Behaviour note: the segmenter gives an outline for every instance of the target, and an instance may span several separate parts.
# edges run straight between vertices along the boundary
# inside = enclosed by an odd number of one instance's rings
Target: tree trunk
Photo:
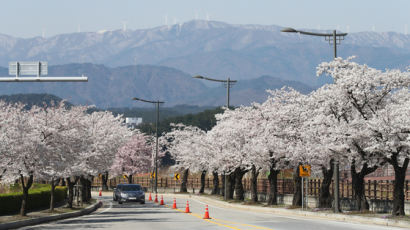
[[[221,190],[220,189],[221,196],[223,196],[224,198],[225,194],[225,184],[226,174],[225,173],[221,176],[222,180],[221,179],[222,183]]]
[[[218,174],[215,170],[213,173],[212,171],[213,177],[213,189],[211,193],[213,195],[219,194],[219,179]]]
[[[81,176],[80,178],[81,190],[81,198],[82,202],[87,202],[87,180],[83,177],[85,176]]]
[[[188,179],[189,169],[185,169],[182,176],[182,180],[180,188],[180,192],[187,192],[187,185]]]
[[[257,182],[257,180],[259,173],[259,169],[255,169],[257,168],[253,165],[252,164],[251,175],[251,200],[254,202],[258,202]]]
[[[322,184],[320,185],[319,204],[319,208],[332,208],[332,197],[330,193],[330,186],[332,182],[333,172],[334,167],[333,160],[330,160],[330,169],[325,168],[327,167],[322,166],[322,170],[323,178]]]
[[[50,212],[53,212],[54,211],[55,203],[55,188],[58,184],[59,183],[59,179],[57,180],[54,179],[54,177],[51,181],[51,185],[50,198]]]
[[[236,168],[235,171],[234,175],[235,177],[235,199],[238,200],[244,200],[244,192],[242,180],[244,175],[247,171],[245,170],[239,169],[241,168]]]
[[[133,175],[131,174],[127,176],[128,182],[128,184],[133,184]]]
[[[277,175],[279,174],[280,170],[276,170],[274,169],[275,165],[271,165],[270,170],[270,172],[268,178],[270,188],[268,192],[268,199],[267,204],[270,205],[275,205],[279,204],[277,202]]]
[[[92,197],[91,193],[92,187],[93,176],[92,176],[88,179],[87,180],[87,201],[90,202]]]
[[[354,201],[358,211],[362,211],[367,210],[369,209],[369,205],[366,199],[365,192],[364,177],[369,174],[375,171],[378,167],[379,166],[368,167],[367,163],[364,164],[360,172],[356,172],[355,163],[353,159],[351,166],[352,185],[353,189],[353,201]]]
[[[68,208],[73,208],[74,189],[74,185],[76,184],[79,179],[79,177],[75,177],[73,181],[72,182],[70,177],[68,177],[67,179],[66,177],[66,181],[68,186]]]
[[[227,191],[227,199],[233,199],[234,190],[235,184],[235,174],[233,173],[229,173],[231,174],[227,174],[227,179],[226,177],[227,182],[226,183],[227,189],[226,193]]]
[[[394,156],[394,160],[391,162],[394,168],[395,172],[394,190],[393,193],[393,206],[392,215],[397,216],[405,216],[404,205],[404,201],[405,197],[404,192],[404,185],[406,173],[410,158],[405,159],[402,167],[400,167],[398,161],[396,160],[396,156]]]
[[[199,193],[202,194],[204,193],[205,185],[205,181],[206,171],[202,171],[201,176],[201,185]]]
[[[27,183],[28,184],[25,184],[23,175],[20,175],[20,178],[23,190],[23,197],[21,205],[20,214],[22,216],[26,216],[27,214],[27,210],[28,196],[28,192],[31,186],[32,186],[33,180],[33,175],[30,175],[28,180]]]
[[[302,204],[302,197],[301,178],[299,175],[299,166],[297,166],[295,172],[293,176],[294,182],[294,194],[292,204],[294,206],[301,206]]]
[[[102,175],[101,177],[102,181],[102,190],[104,191],[108,191],[108,183],[107,185],[108,179],[108,171],[105,171]]]

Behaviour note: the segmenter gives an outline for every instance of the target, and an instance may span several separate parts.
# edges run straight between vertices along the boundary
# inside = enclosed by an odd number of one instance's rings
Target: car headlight
[[[121,193],[121,197],[128,197],[128,194],[124,193]]]

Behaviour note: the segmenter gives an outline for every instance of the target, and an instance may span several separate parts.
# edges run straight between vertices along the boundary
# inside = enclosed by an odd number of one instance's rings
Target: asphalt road
[[[171,229],[180,230],[184,229],[213,230],[213,229],[258,230],[329,230],[383,230],[404,229],[372,225],[357,224],[319,219],[307,219],[300,217],[292,217],[280,216],[268,213],[253,212],[213,206],[209,205],[209,214],[212,219],[206,220],[202,219],[205,209],[205,205],[201,202],[191,199],[189,201],[191,214],[184,213],[187,200],[182,198],[177,199],[177,210],[171,209],[173,200],[172,197],[163,197],[166,205],[162,206],[155,203],[146,201],[146,204],[130,203],[119,204],[112,201],[112,197],[107,195],[100,198],[104,201],[104,206],[91,215],[49,223],[32,227],[26,227],[21,229],[143,229],[156,230]]]

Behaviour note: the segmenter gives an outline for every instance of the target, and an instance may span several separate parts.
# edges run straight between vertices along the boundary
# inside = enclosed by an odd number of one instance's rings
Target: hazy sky
[[[194,19],[207,19],[227,22],[234,24],[256,24],[288,26],[299,28],[326,29],[338,28],[343,31],[349,32],[366,31],[394,31],[402,33],[410,32],[410,0],[404,0],[277,0],[142,0],[23,0],[1,0],[0,33],[19,37],[50,36],[57,34],[84,31],[113,30],[122,28],[125,23],[127,29],[137,29],[165,25],[166,21],[170,24],[184,22]]]

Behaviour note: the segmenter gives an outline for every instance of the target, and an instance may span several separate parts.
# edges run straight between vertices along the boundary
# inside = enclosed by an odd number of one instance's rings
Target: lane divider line
[[[254,225],[246,224],[235,222],[223,220],[215,218],[213,218],[214,220],[227,223],[231,224],[235,224],[242,225],[258,229],[268,230],[272,230],[274,229],[258,226]]]
[[[237,230],[242,230],[233,226],[228,225],[221,223],[216,222],[209,219],[203,219],[199,214],[193,213],[188,213],[188,214],[198,218],[199,219],[210,222],[211,223],[221,226],[232,229]],[[185,211],[178,209],[173,209],[175,210],[182,213],[185,213]],[[170,206],[165,206],[168,207]]]
[[[223,220],[211,217],[212,220],[208,219],[203,219],[199,214],[193,213],[187,213],[198,218],[202,220],[207,221],[214,224],[232,229],[237,230],[242,230],[234,226],[226,225],[229,224],[241,225],[257,229],[268,230],[274,230],[272,229],[254,225],[246,224],[235,222]],[[186,213],[182,210],[178,209],[173,209],[175,210],[182,213]],[[166,205],[163,206],[170,208],[170,206]],[[219,222],[223,222],[223,223],[217,223]],[[198,202],[198,201],[196,202],[201,203],[203,202]],[[228,223],[226,224],[222,224],[224,223]],[[216,222],[217,220],[218,222]]]

